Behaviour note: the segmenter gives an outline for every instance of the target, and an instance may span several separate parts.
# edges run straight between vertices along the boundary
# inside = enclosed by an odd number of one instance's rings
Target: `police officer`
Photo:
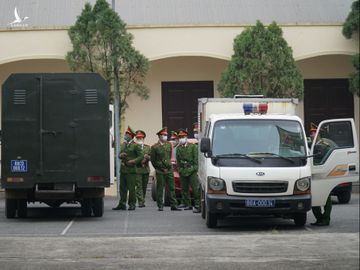
[[[331,194],[329,194],[323,212],[322,211],[320,206],[314,207],[312,207],[312,211],[316,219],[316,222],[312,223],[311,224],[311,225],[318,226],[328,226],[330,223],[330,219],[332,208]],[[323,159],[327,154],[334,147],[336,147],[336,144],[332,141],[326,138],[322,138],[320,137],[321,129],[320,132],[317,137],[315,147],[318,152],[318,153],[314,158],[314,164],[321,164]],[[314,140],[315,132],[316,134],[316,129],[310,130],[310,134],[314,134],[311,139]]]
[[[177,133],[178,132],[173,131],[171,132],[170,141],[168,141],[172,144],[173,148],[173,149],[177,147],[179,143],[179,139]]]
[[[150,171],[149,164],[151,147],[148,145],[144,143],[145,137],[146,139],[146,134],[145,132],[141,130],[137,130],[135,133],[136,143],[141,147],[143,154],[143,158],[141,162],[137,166],[137,179],[135,187],[136,192],[136,196],[138,203],[139,208],[145,207],[145,200],[146,192],[149,176]]]
[[[168,133],[166,127],[163,127],[157,134],[159,138],[159,141],[151,147],[151,161],[156,171],[156,176],[157,182],[156,189],[157,205],[159,211],[163,211],[163,195],[165,184],[166,182],[169,188],[170,194],[170,202],[172,211],[177,211],[182,209],[177,208],[177,202],[175,192],[175,186],[172,166],[171,161],[172,148],[171,144],[167,140]]]
[[[120,200],[117,206],[112,209],[115,210],[126,210],[127,193],[129,193],[128,203],[129,205],[128,211],[135,210],[136,199],[135,192],[135,187],[137,172],[137,165],[140,164],[143,159],[142,151],[139,145],[134,143],[133,139],[135,135],[134,131],[128,126],[124,136],[124,141],[121,146],[121,151],[119,157],[121,160],[120,187]]]
[[[192,211],[195,213],[200,213],[200,202],[199,183],[197,174],[198,170],[198,150],[196,145],[187,142],[188,132],[183,129],[178,130],[179,141],[179,145],[177,149],[176,156],[181,182],[182,191],[181,189],[182,197],[182,201],[185,205],[184,210],[192,210],[191,200],[189,192],[189,186],[191,185],[193,193],[194,199],[194,205],[195,209]]]
[[[196,123],[193,123],[193,131],[194,137],[197,141],[198,139],[198,134],[199,126],[198,122],[194,122]]]

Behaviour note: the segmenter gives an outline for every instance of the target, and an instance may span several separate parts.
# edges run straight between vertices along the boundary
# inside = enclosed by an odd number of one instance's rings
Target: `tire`
[[[217,220],[218,218],[216,214],[214,213],[210,213],[209,210],[206,210],[206,215],[205,220],[206,218],[206,224],[208,228],[216,228],[217,224]]]
[[[153,178],[151,188],[151,196],[154,202],[155,200],[156,202],[156,183],[155,178]]]
[[[19,218],[26,218],[27,216],[27,200],[25,199],[19,199],[18,201],[17,199],[18,206],[17,213]]]
[[[304,213],[295,213],[293,218],[294,220],[295,225],[299,227],[303,227],[306,223],[307,218],[307,214],[306,212]]]
[[[342,192],[338,194],[337,195],[338,200],[340,204],[346,204],[350,202],[351,198],[351,192],[349,191],[344,191],[346,192]]]
[[[15,199],[6,199],[5,202],[5,213],[6,217],[10,219],[11,218],[15,218],[17,209],[17,200]]]
[[[203,192],[201,188],[201,216],[204,220],[206,218],[206,214],[205,213],[206,209],[205,204],[205,197],[204,190]]]
[[[91,217],[92,209],[92,203],[91,199],[83,199],[83,201],[81,203],[81,210],[82,216],[87,217]]]
[[[166,207],[170,206],[170,195],[169,191],[165,188],[164,197],[164,206],[168,206]]]
[[[95,198],[93,199],[92,210],[93,212],[95,217],[101,217],[103,216],[104,208],[104,199],[102,198]]]

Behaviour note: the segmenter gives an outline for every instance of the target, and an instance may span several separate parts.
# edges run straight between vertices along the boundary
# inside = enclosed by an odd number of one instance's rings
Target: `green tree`
[[[266,97],[293,97],[302,98],[304,89],[302,76],[296,66],[292,54],[292,50],[283,37],[281,28],[274,22],[266,28],[259,20],[256,25],[248,28],[235,38],[233,47],[234,53],[228,65],[222,74],[218,87],[221,96],[226,97],[231,97],[237,94],[262,94]]]
[[[347,39],[351,39],[353,37],[354,33],[358,39],[359,38],[360,18],[360,5],[359,1],[354,1],[352,4],[351,10],[344,24],[343,25],[342,33]],[[356,72],[350,74],[349,83],[349,89],[350,91],[358,96],[360,96],[360,88],[359,84],[360,78],[360,66],[359,61],[360,55],[359,53],[355,55],[354,55],[352,59],[352,62]]]
[[[106,0],[97,0],[93,8],[88,2],[82,11],[75,24],[69,29],[68,33],[73,46],[73,50],[67,53],[66,59],[70,67],[74,71],[83,71],[96,72],[102,75],[114,92],[113,82],[117,83],[120,87],[120,100],[121,112],[123,113],[128,106],[127,101],[127,97],[134,93],[143,99],[149,98],[149,90],[144,84],[144,79],[149,68],[148,60],[132,46],[133,36],[126,31],[126,25],[115,11],[113,11]]]

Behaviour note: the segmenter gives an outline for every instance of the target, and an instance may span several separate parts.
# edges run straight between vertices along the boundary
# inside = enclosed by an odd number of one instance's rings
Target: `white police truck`
[[[230,98],[201,98],[198,105],[198,118],[200,126],[199,177],[201,185],[202,205],[202,216],[209,228],[216,227],[218,219],[231,215],[273,215],[293,219],[297,226],[305,225],[308,211],[314,206],[323,206],[332,189],[340,183],[359,181],[359,151],[354,119],[334,119],[321,122],[318,127],[316,138],[309,147],[302,121],[297,115],[298,99]]]

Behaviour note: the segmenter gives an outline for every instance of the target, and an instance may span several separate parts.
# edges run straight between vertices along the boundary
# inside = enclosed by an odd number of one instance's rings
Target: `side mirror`
[[[210,151],[210,138],[205,137],[201,139],[200,144],[200,151],[203,153],[209,153]]]

